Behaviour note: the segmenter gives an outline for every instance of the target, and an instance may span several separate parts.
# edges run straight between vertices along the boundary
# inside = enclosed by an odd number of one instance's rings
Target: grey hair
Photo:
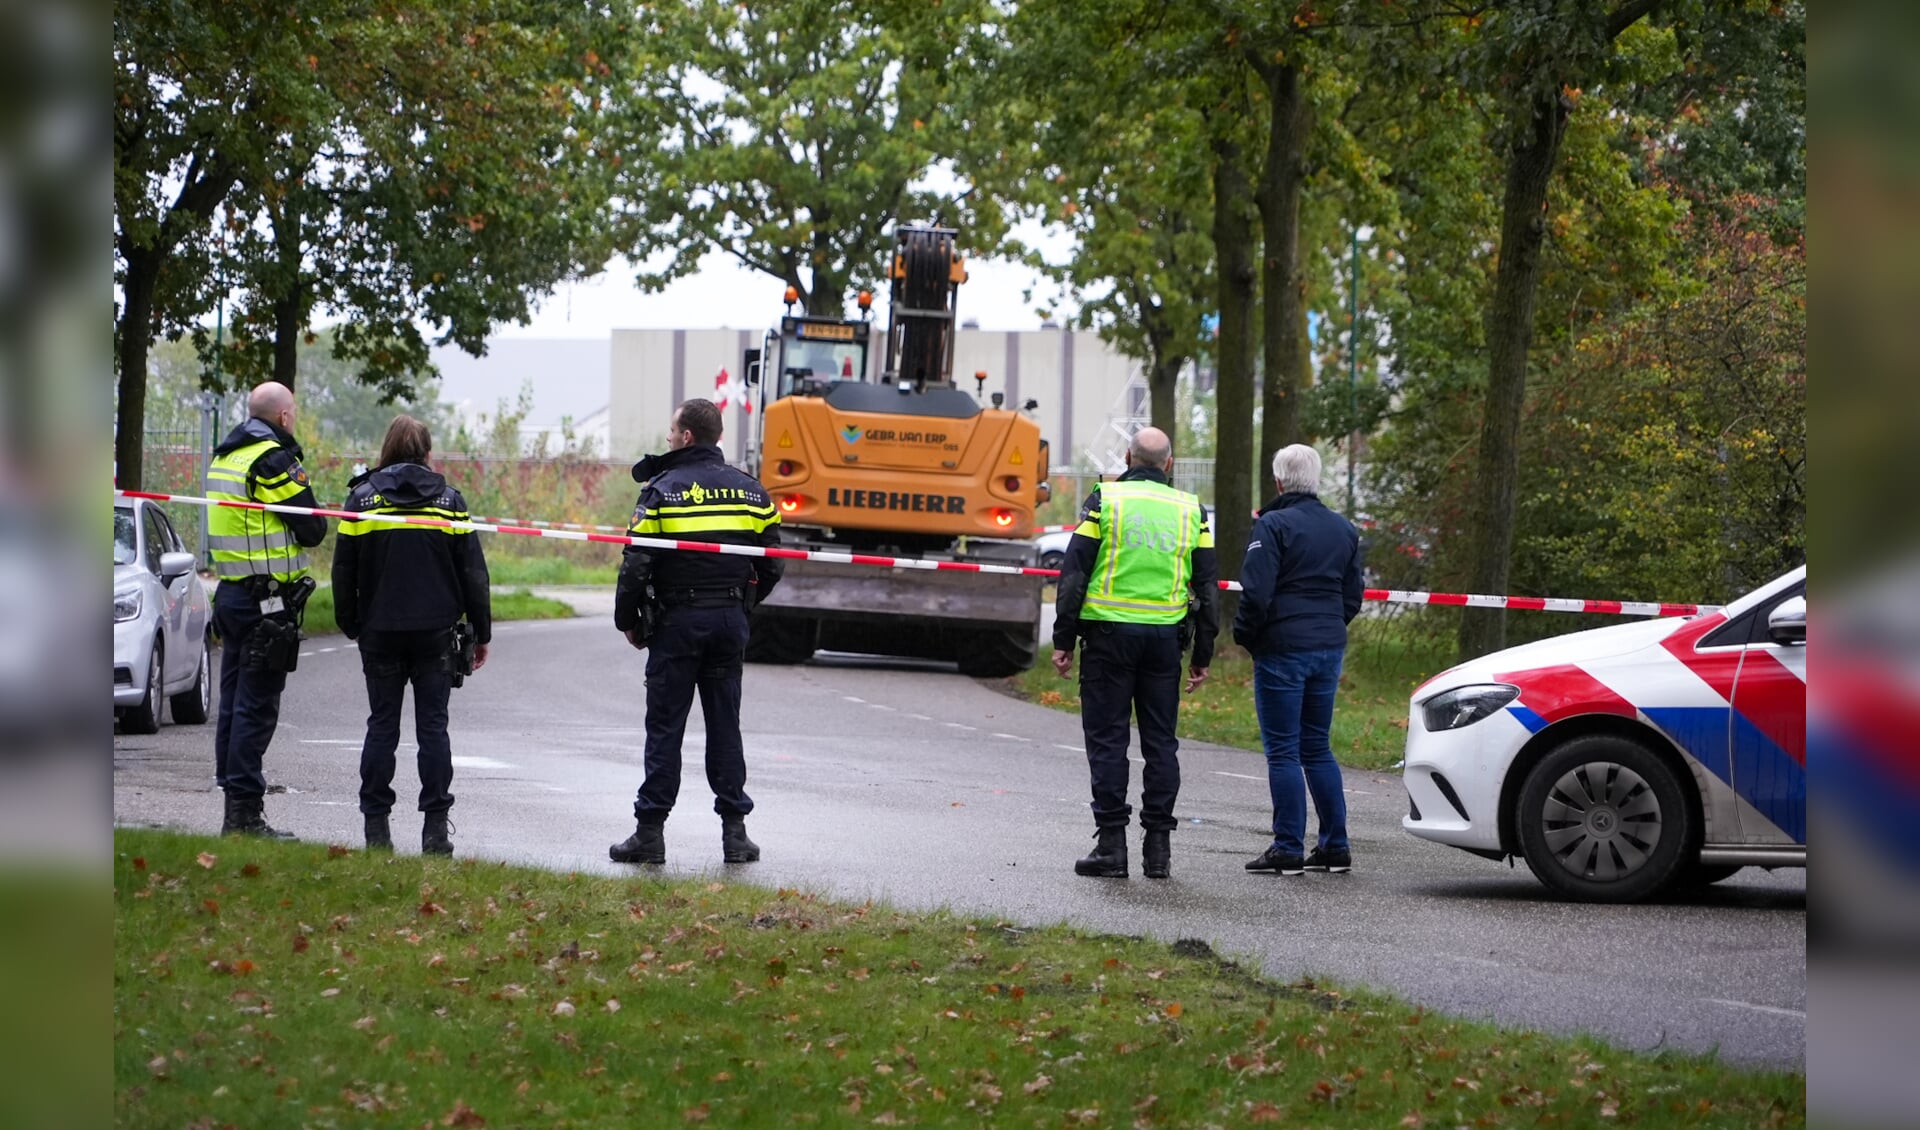
[[[1172,452],[1172,447],[1169,437],[1160,429],[1149,427],[1141,429],[1132,436],[1129,450],[1135,464],[1163,470],[1167,468]]]
[[[1292,444],[1278,450],[1273,457],[1272,472],[1278,486],[1284,492],[1297,492],[1318,495],[1322,473],[1322,459],[1316,449],[1306,444]]]

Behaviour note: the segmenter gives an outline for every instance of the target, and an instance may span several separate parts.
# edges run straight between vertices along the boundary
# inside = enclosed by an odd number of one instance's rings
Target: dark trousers
[[[645,777],[633,809],[639,824],[663,824],[675,803],[680,786],[685,725],[696,690],[701,703],[706,733],[705,763],[708,781],[715,795],[714,810],[724,819],[746,816],[754,806],[744,789],[746,770],[739,721],[744,653],[748,635],[748,615],[741,604],[733,603],[718,607],[672,606],[665,610],[663,621],[649,646],[646,668],[646,736],[644,758]]]
[[[1177,625],[1146,625],[1083,620],[1080,683],[1082,725],[1092,781],[1092,810],[1098,827],[1125,827],[1133,810],[1127,802],[1129,782],[1128,751],[1130,715],[1137,717],[1143,760],[1140,824],[1148,830],[1170,830],[1176,826],[1173,810],[1180,783],[1176,730],[1183,661]]]
[[[286,681],[286,673],[245,667],[242,659],[249,637],[264,618],[257,601],[243,585],[224,580],[216,589],[213,611],[214,626],[221,640],[220,699],[215,731],[216,782],[231,798],[258,799],[266,793],[263,758],[277,728],[280,700]]]
[[[420,784],[419,811],[426,812],[446,811],[455,802],[450,790],[453,774],[448,728],[451,675],[447,665],[448,634],[446,630],[394,632],[364,632],[358,643],[370,708],[361,760],[360,811],[366,815],[388,815],[397,798],[392,788],[405,690],[410,682],[413,688],[417,763]]]

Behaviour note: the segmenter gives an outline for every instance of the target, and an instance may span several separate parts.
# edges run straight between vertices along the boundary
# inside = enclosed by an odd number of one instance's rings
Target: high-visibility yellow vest
[[[290,582],[308,575],[310,560],[279,515],[261,510],[216,506],[209,511],[209,546],[215,571],[222,580],[261,576]],[[205,477],[206,496],[217,501],[285,503],[307,489],[308,483],[296,479],[291,468],[271,477],[250,480],[254,463],[268,452],[280,446],[274,439],[263,439],[214,458]]]
[[[701,535],[748,534],[758,536],[769,528],[781,524],[772,501],[758,488],[732,487],[711,488],[697,482],[679,492],[681,502],[673,505],[658,505],[646,511],[630,524],[629,533],[634,536],[660,537],[665,536],[685,537],[689,540],[742,541],[747,539],[721,536],[705,537]]]
[[[1076,532],[1101,541],[1081,613],[1082,619],[1147,624],[1176,624],[1187,615],[1193,550],[1212,547],[1213,540],[1197,496],[1149,479],[1101,484],[1099,513],[1082,522]]]

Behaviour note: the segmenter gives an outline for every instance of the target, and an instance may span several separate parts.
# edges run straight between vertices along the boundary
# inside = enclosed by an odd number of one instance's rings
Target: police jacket
[[[479,537],[473,531],[368,520],[344,520],[340,523],[332,572],[337,623],[350,640],[365,632],[440,630],[452,627],[464,614],[473,627],[476,643],[489,643],[491,634],[490,579]],[[344,509],[356,513],[415,516],[458,521],[469,520],[466,501],[440,474],[421,464],[396,463],[353,478]]]
[[[269,421],[251,417],[234,428],[215,448],[206,476],[206,494],[214,499],[307,507],[319,506],[301,463],[302,451],[293,436]],[[271,576],[287,580],[306,575],[308,564],[303,548],[318,546],[327,534],[327,520],[315,515],[295,515],[250,509],[217,506],[209,514],[209,547],[217,575],[226,580]]]
[[[1348,624],[1360,612],[1363,596],[1363,556],[1357,531],[1347,519],[1324,506],[1316,495],[1289,491],[1268,502],[1257,515],[1240,575],[1243,589],[1232,628],[1235,641],[1255,654],[1324,650],[1345,647]]]
[[[726,463],[718,446],[696,444],[640,460],[632,470],[636,480],[646,480],[633,512],[629,533],[635,536],[733,544],[771,546],[779,544],[777,510],[760,482]],[[740,556],[703,551],[667,550],[629,545],[624,551],[615,594],[615,626],[623,631],[639,626],[641,606],[650,598],[667,605],[697,601],[724,601],[731,592],[748,608],[765,599],[781,577],[784,562],[774,558]]]
[[[1095,486],[1083,504],[1079,525],[1070,539],[1059,582],[1053,642],[1056,650],[1070,652],[1083,631],[1082,626],[1090,579],[1102,558],[1103,501],[1100,488]],[[1189,544],[1186,574],[1189,611],[1186,615],[1193,632],[1191,667],[1210,667],[1218,625],[1218,568],[1205,507],[1193,502],[1199,509],[1199,528],[1202,535]],[[1169,486],[1166,473],[1156,468],[1134,467],[1119,476],[1119,483],[1148,482]],[[1167,552],[1150,544],[1135,546],[1108,546],[1107,552]],[[1154,593],[1153,598],[1163,598],[1166,594]]]

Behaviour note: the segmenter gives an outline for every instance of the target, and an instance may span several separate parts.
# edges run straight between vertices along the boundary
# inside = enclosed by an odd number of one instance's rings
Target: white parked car
[[[211,628],[210,604],[205,587],[195,572],[195,562],[165,512],[149,499],[116,501],[114,512],[114,707],[116,719],[126,733],[158,732],[165,703],[176,723],[201,724],[208,720],[212,685],[209,651]]]
[[[1634,901],[1679,884],[1716,882],[1745,866],[1806,866],[1806,716],[1805,567],[1778,578],[1719,612],[1610,626],[1512,648],[1453,668],[1422,685],[1412,696],[1404,774],[1411,809],[1402,826],[1417,836],[1497,860],[1519,855],[1543,883],[1569,898],[1610,902]]]
[[[1043,568],[1057,570],[1062,566],[1068,545],[1073,535],[1071,530],[1046,533],[1035,538],[1034,542],[1038,555],[1039,566]]]

